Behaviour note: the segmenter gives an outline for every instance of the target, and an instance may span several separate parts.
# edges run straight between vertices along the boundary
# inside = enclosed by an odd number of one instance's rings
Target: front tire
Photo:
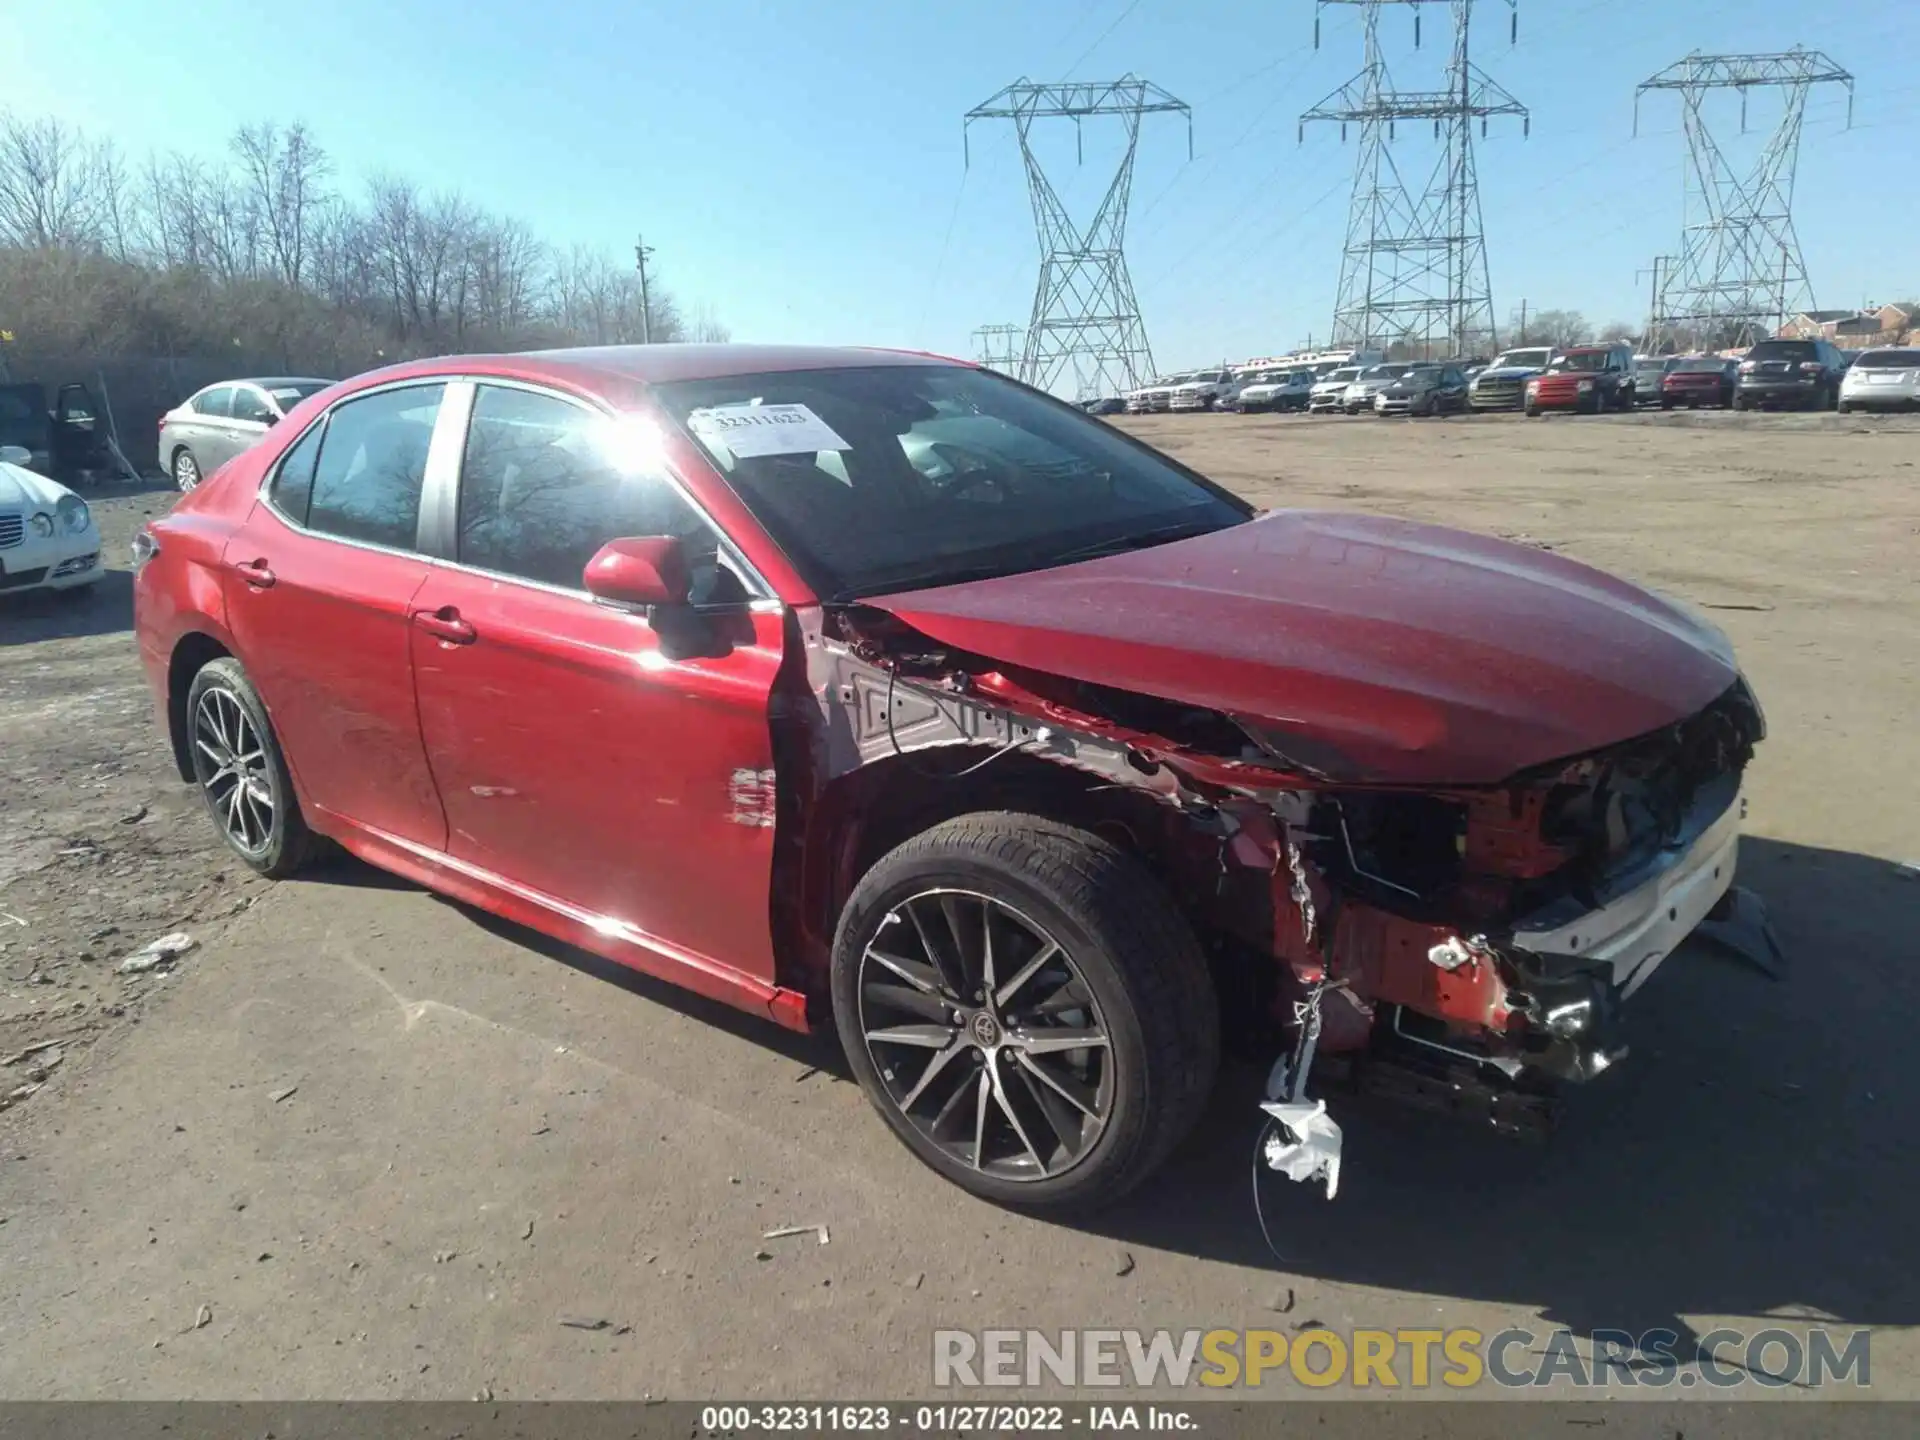
[[[286,764],[262,702],[239,662],[229,656],[208,662],[193,678],[186,700],[186,732],[195,778],[208,811],[229,847],[241,860],[263,876],[276,879],[293,874],[307,858],[313,838],[301,814]]]
[[[1046,819],[991,811],[957,817],[910,839],[881,859],[857,884],[841,915],[832,956],[831,984],[836,1024],[851,1068],[889,1127],[926,1165],[983,1199],[1034,1210],[1085,1210],[1114,1201],[1148,1177],[1189,1131],[1208,1098],[1219,1064],[1219,1014],[1207,963],[1190,928],[1148,870],[1102,838]]]
[[[183,493],[187,493],[198,487],[202,477],[197,462],[191,452],[183,448],[175,453],[172,464],[172,473],[177,488]]]

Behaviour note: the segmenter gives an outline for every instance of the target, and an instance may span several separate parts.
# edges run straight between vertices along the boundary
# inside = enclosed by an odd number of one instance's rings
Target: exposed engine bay
[[[1044,806],[1130,846],[1160,875],[1210,953],[1233,1041],[1280,1052],[1269,1086],[1267,1164],[1293,1178],[1338,1183],[1340,1132],[1313,1091],[1342,1083],[1524,1135],[1549,1126],[1561,1086],[1590,1079],[1621,1059],[1621,1006],[1694,929],[1753,901],[1733,887],[1745,768],[1766,727],[1744,679],[1692,715],[1649,735],[1514,774],[1501,784],[1435,788],[1345,772],[1335,757],[1272,724],[1030,670],[939,644],[885,610],[853,605],[800,619],[809,693],[803,766],[818,803],[837,787],[874,837],[942,805]],[[845,839],[836,858],[802,858],[804,895],[830,896],[836,880],[822,868],[850,864],[873,839]],[[876,777],[866,786],[837,785],[865,770]]]

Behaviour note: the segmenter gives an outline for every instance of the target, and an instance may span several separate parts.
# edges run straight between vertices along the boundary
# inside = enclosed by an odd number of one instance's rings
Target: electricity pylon
[[[1672,338],[1699,345],[1740,346],[1777,331],[1794,312],[1812,307],[1812,295],[1791,212],[1807,92],[1817,83],[1842,83],[1848,88],[1850,125],[1854,78],[1822,53],[1797,47],[1782,54],[1704,55],[1696,52],[1641,83],[1634,92],[1636,133],[1640,97],[1649,90],[1674,90],[1680,93],[1689,154],[1683,205],[1683,245],[1679,260],[1668,270],[1656,304],[1654,342]],[[1744,134],[1749,90],[1763,86],[1783,90],[1783,113],[1764,149],[1745,176],[1736,173],[1708,127],[1703,105],[1713,89],[1738,89]]]
[[[1016,374],[1019,361],[1019,340],[1023,333],[1022,327],[1011,324],[994,324],[977,327],[972,333],[975,344],[975,357],[981,365],[1008,375]]]
[[[1039,84],[1021,78],[966,114],[963,135],[976,119],[1013,119],[1028,180],[1041,258],[1040,273],[1019,366],[1019,379],[1040,388],[1052,390],[1070,373],[1077,398],[1122,394],[1151,378],[1152,357],[1122,248],[1141,120],[1148,114],[1173,111],[1188,117],[1190,159],[1192,150],[1191,109],[1159,87],[1129,74],[1114,82]],[[1032,148],[1031,129],[1038,119],[1071,118],[1078,132],[1083,119],[1118,116],[1125,129],[1126,147],[1098,209],[1084,229],[1070,217]]]
[[[1317,0],[1317,5],[1359,5],[1366,61],[1361,72],[1300,117],[1301,139],[1308,123],[1325,122],[1359,126],[1359,145],[1334,318],[1334,346],[1379,349],[1396,342],[1430,351],[1437,336],[1460,356],[1495,346],[1495,325],[1471,131],[1476,118],[1484,136],[1491,116],[1517,116],[1530,127],[1527,109],[1470,62],[1469,41],[1474,0]],[[1401,91],[1393,89],[1379,40],[1381,11],[1400,4],[1413,10],[1415,45],[1419,45],[1421,6],[1446,3],[1451,9],[1453,40],[1445,90]],[[1410,190],[1391,148],[1399,121],[1428,120],[1443,148],[1420,191]],[[1496,0],[1511,11],[1510,39],[1517,34],[1517,0]],[[1315,44],[1319,42],[1320,14],[1316,9]]]

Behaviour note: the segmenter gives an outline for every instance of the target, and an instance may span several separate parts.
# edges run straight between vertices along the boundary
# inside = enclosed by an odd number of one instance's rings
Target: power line
[[[1121,13],[1067,69],[1066,78],[1070,79],[1072,75],[1136,9],[1141,0],[1130,0]]]

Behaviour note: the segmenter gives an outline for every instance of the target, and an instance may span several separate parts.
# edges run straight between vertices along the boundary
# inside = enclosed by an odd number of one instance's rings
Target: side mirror
[[[33,458],[31,452],[23,447],[14,445],[0,446],[0,463],[22,467],[29,467]]]
[[[674,537],[658,536],[609,540],[588,562],[583,577],[585,588],[597,599],[626,605],[647,607],[685,604],[689,598],[691,579],[680,541]]]

